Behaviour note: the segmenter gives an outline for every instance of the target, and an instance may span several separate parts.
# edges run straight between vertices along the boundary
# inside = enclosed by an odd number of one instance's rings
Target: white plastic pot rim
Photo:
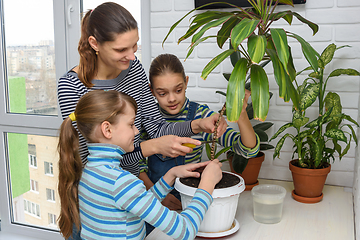
[[[244,179],[240,176],[236,174],[229,172],[225,172],[236,176],[240,179],[240,182],[237,184],[231,187],[220,189],[214,189],[212,196],[214,198],[221,198],[228,197],[239,194],[245,190],[245,186]],[[197,188],[192,187],[185,185],[181,183],[179,178],[177,178],[175,182],[175,189],[181,193],[190,196],[194,196],[197,189]]]

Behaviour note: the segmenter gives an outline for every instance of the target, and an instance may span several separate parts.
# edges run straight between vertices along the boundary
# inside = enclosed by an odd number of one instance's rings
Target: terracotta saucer
[[[253,190],[251,189],[257,185],[259,185],[259,181],[257,179],[256,183],[252,184],[245,184],[245,191],[248,191]]]
[[[318,197],[304,197],[296,194],[294,189],[292,192],[292,196],[296,201],[304,203],[317,203],[321,201],[323,197],[323,193]]]

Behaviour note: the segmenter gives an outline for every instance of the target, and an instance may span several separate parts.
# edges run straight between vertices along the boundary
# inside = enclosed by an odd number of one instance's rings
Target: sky
[[[6,45],[8,46],[34,44],[38,44],[42,40],[54,40],[54,32],[53,9],[53,1],[49,0],[3,0],[4,8],[4,21]],[[140,9],[140,0],[113,0],[126,8],[134,17],[138,22],[140,29],[140,18],[141,14]],[[92,9],[106,0],[83,0],[84,12],[88,9]]]

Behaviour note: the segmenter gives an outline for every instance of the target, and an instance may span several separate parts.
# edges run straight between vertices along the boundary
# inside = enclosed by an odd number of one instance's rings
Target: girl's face
[[[117,118],[118,118],[116,124],[111,124],[110,129],[111,127],[111,141],[110,143],[121,147],[124,151],[128,152],[132,152],[134,149],[134,139],[135,135],[139,133],[138,129],[136,128],[134,124],[135,116],[135,112],[133,108],[127,103],[123,114],[118,115]]]
[[[179,113],[186,99],[185,95],[185,91],[187,87],[188,79],[187,76],[185,81],[180,73],[166,73],[159,76],[153,77],[152,82],[152,86],[151,90],[153,94],[156,98],[161,108],[165,110],[168,113],[174,115]]]
[[[137,50],[137,43],[139,39],[138,32],[139,30],[135,29],[121,34],[117,34],[114,41],[108,41],[101,44],[97,44],[95,38],[91,39],[91,36],[89,39],[90,44],[91,44],[95,51],[98,51],[98,60],[101,65],[115,70],[119,70],[123,71],[129,68],[130,60],[134,60],[135,56],[134,54]]]

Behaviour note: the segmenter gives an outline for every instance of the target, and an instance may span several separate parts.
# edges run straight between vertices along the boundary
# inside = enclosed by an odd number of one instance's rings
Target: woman
[[[87,12],[82,21],[81,34],[78,49],[80,56],[80,63],[58,80],[58,100],[63,120],[73,111],[80,97],[92,90],[98,89],[122,91],[135,99],[139,107],[135,122],[135,126],[139,129],[144,129],[152,139],[139,144],[139,135],[135,136],[135,150],[125,155],[121,166],[135,175],[139,175],[139,160],[157,153],[167,156],[174,157],[191,152],[193,149],[180,145],[187,142],[199,145],[199,141],[188,138],[184,138],[203,131],[208,132],[213,132],[217,116],[212,116],[206,119],[197,120],[180,123],[168,123],[162,119],[149,88],[145,72],[140,62],[134,54],[137,50],[138,32],[137,23],[131,14],[123,7],[115,3],[109,2],[100,5],[93,10]],[[80,135],[80,153],[82,161],[86,162],[87,151],[85,139]],[[226,123],[223,119],[221,123],[219,135],[225,131]]]

